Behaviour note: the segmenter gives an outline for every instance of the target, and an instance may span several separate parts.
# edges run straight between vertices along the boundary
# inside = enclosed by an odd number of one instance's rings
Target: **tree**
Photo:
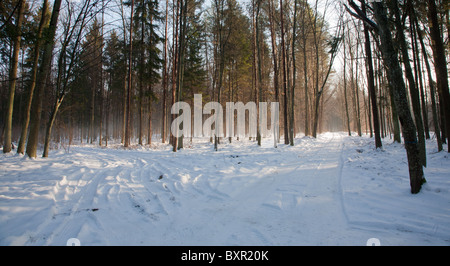
[[[163,90],[162,105],[162,116],[161,118],[162,122],[161,129],[161,133],[162,143],[165,143],[166,133],[166,125],[167,121],[166,112],[167,108],[166,105],[167,99],[166,101],[167,96],[168,84],[167,62],[168,58],[167,59],[168,49],[168,18],[169,14],[168,10],[169,6],[169,2],[170,1],[166,0],[165,17],[165,23],[164,44],[164,49],[163,70],[162,84]]]
[[[147,145],[151,143],[151,113],[152,103],[156,97],[153,91],[153,86],[158,82],[161,77],[158,71],[161,67],[162,63],[162,59],[160,57],[161,52],[158,47],[162,39],[157,32],[157,23],[163,20],[158,10],[158,2],[153,0],[141,0],[136,3],[134,18],[135,35],[137,39],[135,47],[138,52],[138,58],[136,58],[137,66],[137,74],[139,93],[138,99],[139,121],[139,144],[143,145],[143,102],[144,98],[148,98],[148,110],[149,114],[148,135]]]
[[[447,140],[450,143],[450,96],[448,80],[448,72],[445,51],[438,20],[438,16],[436,2],[435,0],[428,0],[428,13],[427,13],[430,25],[430,35],[432,42],[433,53],[435,64],[435,69],[440,102],[443,109],[443,117],[445,118],[445,122],[442,126],[446,128]],[[450,145],[448,145],[448,152],[450,152]]]
[[[296,57],[296,46],[297,33],[296,35],[297,27],[297,22],[298,4],[298,0],[294,0],[294,12],[292,36],[292,45],[291,49],[292,53],[292,62],[293,70],[292,79],[293,77],[290,99],[291,97],[290,114],[289,130],[290,136],[290,145],[294,147],[295,129],[294,125],[295,119],[295,111],[294,113],[295,107],[294,109],[295,98],[296,78],[297,74]]]
[[[73,70],[76,58],[77,50],[81,40],[82,33],[86,25],[86,20],[93,11],[92,8],[96,5],[90,5],[90,0],[86,0],[83,4],[73,25],[70,22],[71,18],[69,15],[64,32],[64,38],[61,51],[58,60],[58,72],[56,84],[56,97],[50,113],[49,120],[47,123],[44,147],[43,157],[48,157],[52,129],[60,107],[68,92],[70,87],[68,85],[73,76]],[[103,41],[102,36],[100,36],[100,27],[97,20],[95,20],[91,32],[92,40],[88,38],[89,44],[94,49],[88,49],[87,51],[93,51],[89,56],[94,58],[96,68],[102,67],[101,60]],[[95,92],[99,87],[96,83],[101,83],[101,74],[96,70],[96,78],[92,79],[96,82],[92,85],[92,95],[95,96]],[[91,117],[91,128],[90,132],[91,136],[91,144],[93,137],[93,120]],[[92,97],[91,101],[94,101],[95,97]],[[90,111],[93,117],[93,110]],[[69,43],[71,47],[69,52]]]
[[[131,8],[130,29],[129,46],[128,71],[127,82],[126,100],[125,123],[125,127],[124,148],[128,148],[130,144],[130,140],[131,136],[130,133],[131,121],[130,123],[131,115],[131,102],[132,84],[133,50],[133,27],[134,5],[134,0],[131,0]]]
[[[374,69],[373,64],[371,43],[369,31],[369,26],[366,25],[366,23],[363,23],[365,42],[366,66],[367,77],[369,93],[371,104],[372,110],[373,123],[373,127],[375,139],[375,148],[381,148],[382,146],[380,130],[379,118],[378,111],[377,98],[374,80]],[[364,1],[362,1],[362,9],[363,15],[367,15],[366,9],[366,5]]]
[[[36,86],[36,82],[39,65],[40,52],[43,40],[43,35],[44,28],[48,26],[49,15],[48,4],[48,0],[44,0],[41,11],[41,16],[37,33],[35,40],[33,59],[33,64],[31,74],[30,84],[28,96],[26,106],[24,113],[25,116],[23,121],[20,138],[17,150],[17,154],[23,154],[25,150],[25,146],[27,137],[30,118],[30,114],[31,108],[34,92]]]
[[[441,136],[440,131],[440,127],[437,108],[436,99],[435,100],[436,92],[435,83],[433,78],[431,69],[426,48],[424,44],[422,32],[415,14],[414,9],[412,9],[413,14],[410,15],[413,16],[413,22],[414,20],[416,30],[421,47],[425,65],[426,66],[429,85],[431,97],[432,105],[432,113],[435,133],[438,147],[438,151],[443,151],[443,145]]]
[[[334,61],[338,53],[340,44],[342,43],[343,35],[343,13],[341,13],[339,19],[335,34],[328,42],[328,45],[330,49],[328,53],[330,54],[328,68],[325,73],[324,77],[320,86],[319,85],[319,77],[318,79],[319,71],[319,46],[321,37],[314,34],[314,40],[316,52],[316,68],[317,74],[315,84],[316,88],[314,109],[313,132],[313,137],[316,138],[317,136],[319,117],[319,107],[324,91],[325,87],[330,76]],[[317,1],[316,3],[316,11],[317,9]]]
[[[273,61],[273,82],[275,98],[275,102],[279,102],[279,67],[278,63],[279,59],[278,52],[278,48],[276,42],[275,19],[275,9],[274,4],[275,6],[274,0],[269,0],[268,7],[268,14],[270,26],[271,38],[272,57]],[[307,40],[306,36],[303,36],[304,40]],[[279,136],[279,132],[277,132],[278,137]],[[305,66],[305,70],[306,72],[306,68]]]
[[[281,57],[282,63],[282,67],[283,85],[284,107],[283,111],[284,121],[284,133],[285,145],[289,144],[289,138],[288,123],[287,110],[288,106],[287,101],[287,78],[286,57],[285,32],[284,23],[283,1],[284,0],[280,0],[280,11],[281,19],[280,17],[281,25],[281,39],[282,59]]]
[[[374,2],[373,4],[374,14],[378,25],[377,27],[380,38],[383,61],[387,68],[387,74],[389,82],[392,86],[395,103],[398,110],[399,118],[401,123],[403,135],[405,140],[405,146],[407,153],[408,163],[410,178],[411,193],[415,194],[419,192],[424,181],[424,177],[421,159],[419,152],[419,148],[417,140],[415,124],[411,115],[407,100],[406,89],[402,74],[402,70],[399,63],[397,53],[395,49],[385,8],[383,3],[379,2]]]
[[[22,32],[22,22],[23,22],[25,6],[26,2],[23,0],[19,0],[18,3],[19,7],[18,7],[16,27],[14,34],[14,44],[12,60],[9,77],[9,97],[6,117],[5,138],[4,137],[3,153],[7,153],[11,151],[11,145],[12,123],[14,98],[17,80],[18,62],[19,54],[21,46]]]
[[[58,20],[61,4],[61,0],[55,0],[49,26],[45,34],[45,40],[41,66],[39,70],[36,87],[36,93],[33,97],[31,112],[30,123],[30,130],[26,150],[26,154],[30,157],[35,158],[36,156],[38,142],[38,138],[42,108],[42,100],[49,71],[50,71],[52,55],[53,54],[54,42],[57,26]]]
[[[424,129],[420,104],[419,92],[416,84],[410,63],[409,55],[403,28],[401,20],[399,8],[397,0],[389,0],[390,9],[393,13],[395,18],[395,26],[397,30],[397,36],[400,48],[403,64],[405,68],[406,76],[409,84],[409,88],[413,110],[414,115],[414,119],[416,126],[418,136],[419,144],[419,151],[421,159],[423,165],[426,166],[426,153],[425,142]]]

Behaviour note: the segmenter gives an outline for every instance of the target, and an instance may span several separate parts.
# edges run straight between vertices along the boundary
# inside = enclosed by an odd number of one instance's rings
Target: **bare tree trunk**
[[[6,117],[6,122],[4,138],[3,153],[7,153],[11,152],[12,145],[12,124],[13,108],[15,91],[17,80],[18,60],[21,47],[22,26],[24,9],[25,9],[25,0],[20,0],[19,7],[14,35],[14,47],[10,72],[9,77],[10,81],[9,86],[9,92],[8,105]]]
[[[123,95],[122,99],[123,99],[122,105],[123,105],[122,121],[121,144],[125,144],[126,127],[127,119],[127,79],[126,74],[124,74],[123,87]],[[123,0],[120,0],[121,11],[121,15],[123,31],[123,41],[125,46],[126,46],[127,40],[127,32],[126,27],[125,16],[123,8]]]
[[[388,2],[391,3],[390,9],[394,12],[395,20],[397,31],[397,37],[399,41],[400,49],[402,56],[406,72],[406,76],[408,80],[412,106],[416,125],[419,142],[419,151],[422,163],[426,168],[426,149],[423,123],[419,96],[418,89],[415,82],[413,73],[411,67],[409,58],[408,47],[406,43],[406,39],[404,33],[401,20],[400,13],[397,0],[393,0]]]
[[[358,26],[357,33],[356,56],[355,61],[356,59],[354,86],[355,84],[355,99],[356,115],[356,119],[358,136],[362,137],[361,122],[360,106],[359,91],[359,83],[358,79],[359,69],[359,61],[357,58],[359,54],[359,46],[360,40],[359,27]]]
[[[303,1],[302,14],[302,30],[303,48],[302,46],[303,54],[303,69],[305,97],[305,117],[304,115],[305,123],[305,136],[309,136],[310,134],[310,129],[309,108],[309,104],[308,81],[308,72],[307,49],[307,39],[308,41],[306,27],[307,29],[306,22],[306,17],[309,13],[307,11],[307,6],[308,6],[306,1]]]
[[[298,0],[295,0],[294,9],[293,33],[292,36],[292,54],[293,74],[293,78],[291,92],[290,118],[290,145],[294,147],[295,129],[295,124],[294,126],[295,118],[294,120],[295,111],[294,113],[295,97],[296,77],[297,73],[295,51],[296,34],[297,26],[297,20],[298,4]]]
[[[393,93],[395,102],[398,109],[399,116],[401,123],[405,140],[405,146],[407,154],[410,180],[411,193],[415,194],[420,192],[424,179],[423,167],[419,153],[419,149],[414,122],[408,105],[407,98],[406,87],[403,79],[403,75],[391,34],[385,7],[382,2],[374,2],[373,7],[378,26],[381,44],[382,55],[384,63],[388,69],[387,73],[389,81],[393,88]]]
[[[177,80],[177,101],[181,101],[182,99],[183,84],[184,76],[185,56],[186,38],[187,16],[188,5],[187,0],[182,0],[180,10],[181,13],[180,18],[180,29],[178,57],[179,59],[178,65]],[[183,142],[184,136],[182,135],[179,139],[177,145],[177,149],[183,149]],[[187,125],[183,125],[183,127]]]
[[[259,102],[262,102],[262,67],[261,48],[260,31],[260,26],[259,17],[261,1],[259,0],[255,0],[257,1],[256,12],[256,17],[255,15],[256,21],[255,23],[256,35],[257,59],[258,73],[258,89],[257,87],[259,98]],[[257,129],[257,140],[258,146],[261,146],[261,135],[260,126],[258,126]],[[259,103],[258,105],[258,109],[257,113],[259,114]],[[257,116],[258,121],[259,120],[259,116]],[[257,123],[260,124],[260,121]]]
[[[432,113],[433,117],[434,129],[437,141],[438,151],[442,151],[443,150],[443,146],[439,121],[437,106],[435,98],[436,94],[436,91],[433,79],[430,65],[426,48],[423,41],[422,34],[420,27],[414,13],[416,29],[421,46],[422,52],[424,59],[425,64],[427,71],[428,79],[430,90],[432,105]]]
[[[104,10],[105,6],[104,4],[104,0],[102,0],[102,15],[101,30],[101,34],[100,55],[100,64],[99,68],[100,74],[100,108],[99,129],[99,146],[102,146],[103,136],[102,137],[103,132],[103,128],[104,104],[104,83],[103,66],[104,62],[103,61],[103,48],[104,42],[103,44],[104,36]]]
[[[272,53],[273,60],[274,74],[274,83],[275,97],[275,101],[278,102],[279,100],[279,83],[278,79],[279,75],[278,62],[278,58],[276,42],[276,37],[274,21],[274,9],[273,4],[274,6],[273,0],[269,0],[269,19],[271,35]]]
[[[437,86],[439,91],[441,107],[443,110],[443,118],[445,118],[445,124],[442,125],[443,129],[445,127],[446,134],[447,140],[450,144],[450,98],[448,78],[448,74],[445,50],[443,43],[443,39],[440,32],[438,18],[437,9],[435,0],[428,0],[428,17],[430,25],[430,35],[432,42],[433,52],[435,63],[435,68],[437,80]],[[450,152],[450,145],[448,145],[448,152]],[[443,135],[442,138],[446,138]]]
[[[144,86],[143,77],[144,79],[144,63],[145,55],[144,40],[145,34],[144,36],[145,29],[144,18],[142,18],[141,21],[141,29],[140,50],[140,56],[139,61],[140,59],[139,80],[139,97],[138,101],[139,117],[139,125],[138,140],[138,144],[142,146],[143,144],[143,129],[144,131],[143,122],[143,110]],[[144,2],[145,1],[141,0],[141,4],[143,8],[144,6]],[[144,16],[143,13],[142,16]]]
[[[428,114],[427,106],[425,100],[425,95],[422,76],[422,72],[419,54],[418,44],[417,40],[417,36],[414,23],[413,22],[413,16],[411,13],[409,17],[410,19],[410,28],[411,42],[413,58],[414,68],[414,75],[416,84],[419,88],[421,103],[422,116],[424,127],[425,138],[430,139],[428,120]]]
[[[179,35],[179,16],[180,2],[181,1],[177,0],[175,5],[173,9],[173,15],[174,25],[173,29],[175,32],[175,34],[173,34],[173,50],[172,77],[172,105],[176,104],[177,98],[176,88],[177,86],[177,79],[178,73],[177,75],[179,60],[178,55],[179,55],[178,51],[179,47],[178,43]],[[178,138],[173,135],[172,136],[171,140],[173,147],[173,152],[177,152],[177,144]],[[172,115],[172,121],[176,120],[175,119],[175,115],[173,113]]]
[[[162,143],[165,143],[166,137],[166,123],[167,119],[166,115],[167,89],[167,53],[168,45],[167,47],[168,41],[168,0],[166,0],[165,26],[164,43],[164,53],[163,72],[163,76],[162,85],[163,89],[162,110],[162,124],[161,133]]]
[[[56,119],[56,116],[63,99],[57,99],[54,106],[51,111],[49,120],[46,127],[46,131],[44,143],[44,148],[43,157],[46,158],[48,157],[50,144],[52,128]]]
[[[24,115],[25,115],[22,126],[21,134],[17,150],[17,153],[22,154],[25,152],[25,145],[27,137],[28,129],[30,118],[30,114],[31,108],[34,92],[36,86],[36,82],[39,65],[39,61],[40,51],[42,43],[42,35],[45,24],[48,19],[46,14],[48,7],[48,0],[43,0],[42,12],[41,17],[37,34],[34,48],[33,67],[31,73],[31,80],[27,102]]]
[[[133,62],[132,58],[133,46],[133,26],[134,4],[134,0],[131,0],[131,8],[130,29],[130,35],[129,42],[130,40],[129,47],[130,45],[129,52],[129,58],[128,75],[128,79],[127,94],[126,99],[127,103],[126,108],[126,113],[125,134],[124,147],[129,147],[130,143],[130,135],[131,103],[132,81],[132,66]]]
[[[275,100],[275,102],[279,102],[279,74],[278,57],[276,41],[275,25],[274,18],[274,4],[273,0],[269,0],[269,19],[271,35],[272,53],[274,72],[273,76],[274,80]],[[278,137],[280,132],[276,132]]]
[[[47,79],[48,75],[50,71],[52,55],[54,46],[54,40],[57,27],[57,23],[61,4],[62,0],[55,0],[49,27],[48,30],[48,35],[45,42],[42,63],[38,76],[36,87],[36,93],[33,97],[32,109],[30,120],[30,130],[26,150],[27,155],[32,158],[35,158],[37,150],[39,129],[42,109],[42,100]]]
[[[287,84],[286,55],[285,36],[284,21],[283,0],[280,0],[280,4],[281,24],[281,44],[282,54],[283,72],[282,70],[283,76],[283,82],[284,104],[283,112],[284,116],[284,133],[285,145],[289,144],[288,118],[287,115],[288,102],[287,97]]]
[[[346,58],[345,58],[347,54],[346,51],[347,42],[344,41],[343,49],[344,53],[344,60],[343,67],[344,75],[343,76],[344,94],[345,109],[346,115],[346,119],[347,125],[348,135],[351,136],[350,119],[349,116],[349,112],[347,94],[347,71],[347,62]]]

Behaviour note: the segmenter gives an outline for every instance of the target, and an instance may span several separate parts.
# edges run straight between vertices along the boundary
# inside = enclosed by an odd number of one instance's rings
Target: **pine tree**
[[[149,116],[148,139],[147,143],[151,144],[151,113],[152,103],[156,98],[153,89],[154,84],[158,83],[161,77],[158,71],[162,68],[161,50],[158,48],[163,39],[158,34],[158,23],[162,21],[162,18],[159,12],[158,1],[152,0],[138,0],[135,5],[134,23],[135,41],[137,69],[137,74],[139,93],[138,98],[139,120],[139,144],[143,145],[143,104],[144,98],[148,98]]]

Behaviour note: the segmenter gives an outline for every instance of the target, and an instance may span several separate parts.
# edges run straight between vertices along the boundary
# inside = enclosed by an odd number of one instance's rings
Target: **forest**
[[[422,168],[427,166],[425,143],[427,139],[435,139],[438,151],[442,151],[450,135],[450,100],[448,78],[450,15],[448,1],[434,0],[421,1],[317,0],[208,0],[53,0],[3,0],[0,4],[0,124],[3,153],[15,152],[35,159],[40,151],[47,158],[50,150],[78,143],[88,143],[106,147],[111,142],[122,143],[123,147],[150,146],[155,142],[171,144],[175,153],[193,139],[170,135],[170,125],[177,116],[171,113],[172,104],[182,101],[193,105],[195,94],[202,94],[204,102],[217,102],[225,106],[225,102],[280,102],[279,142],[293,146],[297,134],[314,137],[323,132],[344,131],[351,135],[370,134],[376,148],[381,148],[383,138],[404,144],[407,154],[412,193],[417,193],[425,181]],[[214,137],[211,141],[217,151],[218,143],[238,140]],[[259,131],[254,145],[262,145]]]

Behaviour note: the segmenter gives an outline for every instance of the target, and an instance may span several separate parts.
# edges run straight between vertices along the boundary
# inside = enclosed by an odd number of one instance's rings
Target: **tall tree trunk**
[[[274,6],[273,0],[269,0],[269,19],[271,35],[272,55],[273,60],[274,74],[273,79],[274,77],[275,102],[279,102],[279,83],[278,76],[279,78],[278,59],[278,55],[277,51],[276,38],[274,16],[274,9],[273,4]]]
[[[424,59],[425,64],[427,71],[429,85],[430,91],[430,96],[432,103],[432,113],[435,133],[437,142],[438,151],[443,151],[443,146],[439,121],[437,106],[435,98],[436,96],[436,91],[433,78],[431,69],[428,57],[428,54],[425,47],[421,29],[414,13],[414,18],[416,29],[421,46],[422,52]]]
[[[40,123],[42,108],[42,100],[44,93],[45,88],[48,75],[49,71],[50,72],[52,55],[54,46],[54,42],[57,25],[61,4],[62,0],[55,0],[54,4],[51,18],[48,30],[48,34],[44,45],[44,49],[41,67],[40,66],[36,87],[36,93],[33,97],[31,117],[30,118],[30,130],[26,149],[26,153],[29,157],[34,158],[36,157],[37,148]]]
[[[428,109],[426,104],[425,95],[422,76],[421,61],[419,56],[419,52],[416,32],[412,13],[409,17],[410,19],[410,30],[412,50],[414,67],[414,74],[417,86],[419,87],[421,103],[422,116],[424,127],[424,131],[426,139],[430,139],[428,120]]]
[[[389,1],[390,5],[390,8],[394,14],[397,31],[397,37],[399,41],[400,49],[402,56],[403,65],[405,66],[406,76],[408,80],[411,99],[411,103],[413,108],[413,112],[419,141],[419,151],[422,164],[426,167],[426,148],[424,130],[421,108],[420,103],[420,99],[418,89],[416,85],[410,63],[408,49],[402,23],[401,21],[400,12],[397,0]]]
[[[144,38],[145,36],[144,11],[142,11],[141,26],[140,52],[139,65],[140,63],[139,74],[139,97],[138,101],[139,117],[139,125],[138,140],[138,144],[142,146],[143,144],[143,129],[144,131],[143,122],[143,113],[144,83],[143,81],[144,77],[144,71],[145,49]],[[143,8],[145,5],[143,0],[141,0],[141,4]]]
[[[127,103],[126,108],[126,113],[125,134],[124,147],[129,147],[130,143],[130,130],[131,108],[131,104],[132,82],[132,66],[133,62],[132,58],[133,48],[133,26],[134,4],[134,0],[132,0],[131,3],[131,13],[130,24],[129,53],[128,78],[128,82],[126,100]]]
[[[10,72],[9,77],[10,81],[9,86],[9,92],[8,105],[6,117],[6,122],[4,138],[3,153],[7,153],[11,152],[12,132],[12,124],[13,108],[15,91],[17,80],[18,63],[20,48],[21,50],[22,25],[25,6],[25,0],[20,0],[18,12],[16,25],[14,35],[14,44],[12,60]]]
[[[167,47],[168,41],[168,6],[169,2],[170,1],[166,0],[165,22],[164,46],[164,51],[163,72],[163,76],[162,85],[163,89],[162,110],[162,122],[161,133],[162,143],[165,143],[166,137],[166,124],[167,120],[166,113],[167,92],[168,88],[167,87],[168,83],[167,80],[168,76],[167,75],[167,53],[168,45]]]
[[[435,64],[435,68],[437,81],[437,85],[439,92],[440,97],[439,97],[442,109],[443,109],[443,118],[445,118],[445,124],[441,125],[445,128],[447,140],[450,144],[450,98],[448,78],[448,74],[445,50],[443,43],[443,39],[440,32],[437,9],[435,0],[428,0],[428,17],[430,25],[430,36],[432,41],[432,45]],[[450,152],[450,145],[448,145],[448,152]],[[442,136],[443,139],[446,136]]]
[[[297,69],[296,66],[295,45],[296,40],[297,20],[298,4],[298,0],[295,0],[294,7],[294,15],[292,39],[292,48],[291,46],[292,54],[293,76],[292,86],[291,91],[291,95],[290,116],[290,146],[294,146],[295,131],[295,127],[294,123],[295,119],[294,115],[295,115],[294,109],[295,101],[295,93]]]
[[[344,98],[345,106],[346,118],[348,134],[350,137],[351,135],[350,120],[349,116],[349,112],[347,94],[347,59],[345,58],[347,54],[346,51],[346,46],[347,42],[344,41],[343,49],[344,53],[344,61],[343,66],[344,78],[343,82],[344,88]]]
[[[104,0],[102,0],[102,15],[101,30],[101,34],[100,55],[100,64],[99,68],[100,74],[100,103],[99,134],[99,146],[102,146],[103,139],[102,134],[103,134],[103,130],[104,102],[104,84],[103,63],[104,65],[103,58],[103,50],[104,30],[104,8],[105,10]]]
[[[409,169],[411,193],[415,194],[420,192],[424,179],[423,167],[419,153],[419,149],[414,122],[408,105],[406,87],[403,78],[403,73],[398,60],[398,56],[393,41],[385,7],[382,2],[374,2],[373,7],[376,20],[378,24],[383,61],[387,68],[388,79],[393,88],[394,99],[397,107],[404,137]]]
[[[177,70],[176,89],[176,96],[177,102],[181,101],[183,86],[184,71],[185,53],[186,37],[187,15],[187,0],[181,0],[180,12],[179,21],[180,28],[179,37],[178,60]],[[179,137],[177,140],[177,144],[176,149],[183,149],[183,136]],[[187,125],[183,125],[183,127],[185,126]]]
[[[260,35],[260,26],[259,17],[260,10],[261,0],[257,0],[256,14],[255,19],[256,17],[256,38],[257,56],[258,78],[258,89],[257,87],[259,99],[258,97],[259,102],[262,102],[262,83],[262,66],[261,47],[261,43],[262,41]],[[267,126],[265,125],[261,125],[259,120],[257,131],[257,140],[258,146],[261,146],[261,129],[260,131],[261,126]],[[258,113],[259,114],[259,103],[257,104],[258,108],[257,114]],[[259,115],[257,117],[258,121],[259,119]]]
[[[303,45],[302,49],[303,53],[303,68],[305,100],[305,117],[304,115],[305,123],[305,136],[309,136],[310,134],[310,129],[309,108],[309,103],[308,82],[308,70],[307,49],[307,36],[306,27],[307,29],[306,22],[306,16],[310,13],[306,12],[307,8],[307,4],[306,1],[303,1],[302,14],[302,33]]]
[[[122,119],[121,140],[121,144],[125,144],[126,127],[127,119],[127,73],[124,73],[123,86],[122,109]],[[123,42],[125,47],[126,47],[127,39],[127,33],[125,17],[123,6],[123,0],[120,0],[121,14],[123,33]]]
[[[281,42],[283,70],[282,69],[283,78],[283,82],[284,104],[284,112],[283,110],[284,118],[284,133],[285,145],[289,144],[288,118],[287,115],[288,104],[287,93],[287,84],[286,55],[285,36],[284,21],[283,0],[280,0],[280,4],[281,24]]]
[[[274,4],[273,0],[269,0],[269,19],[271,35],[272,54],[273,62],[274,73],[273,76],[274,82],[275,98],[275,102],[279,102],[279,72],[277,47],[276,42],[276,38],[274,16]],[[278,137],[280,132],[276,132]]]
[[[359,59],[358,61],[359,50],[360,36],[359,31],[358,31],[360,27],[358,27],[357,32],[356,56],[355,61],[356,59],[355,72],[355,77],[354,81],[355,89],[355,99],[356,115],[356,119],[358,136],[362,137],[361,120],[360,102],[359,95],[359,82],[358,78],[359,70]]]
[[[47,19],[48,0],[43,0],[42,12],[41,17],[37,34],[35,42],[33,60],[33,65],[31,73],[31,78],[29,92],[26,105],[22,127],[21,134],[17,150],[17,153],[22,154],[25,152],[25,145],[27,137],[28,129],[30,118],[30,114],[31,108],[34,92],[36,86],[36,82],[39,65],[39,61],[40,51],[43,39],[42,40],[42,35]]]
[[[177,0],[174,6],[173,11],[173,17],[174,23],[173,29],[175,33],[173,36],[173,49],[172,78],[172,107],[177,101],[177,81],[178,73],[177,75],[179,60],[179,47],[178,43],[179,39],[179,20],[180,12],[179,14],[180,6],[180,0]],[[178,138],[172,134],[171,140],[173,148],[173,152],[177,152],[177,144]],[[175,116],[176,115],[172,114],[172,121],[175,121]]]

